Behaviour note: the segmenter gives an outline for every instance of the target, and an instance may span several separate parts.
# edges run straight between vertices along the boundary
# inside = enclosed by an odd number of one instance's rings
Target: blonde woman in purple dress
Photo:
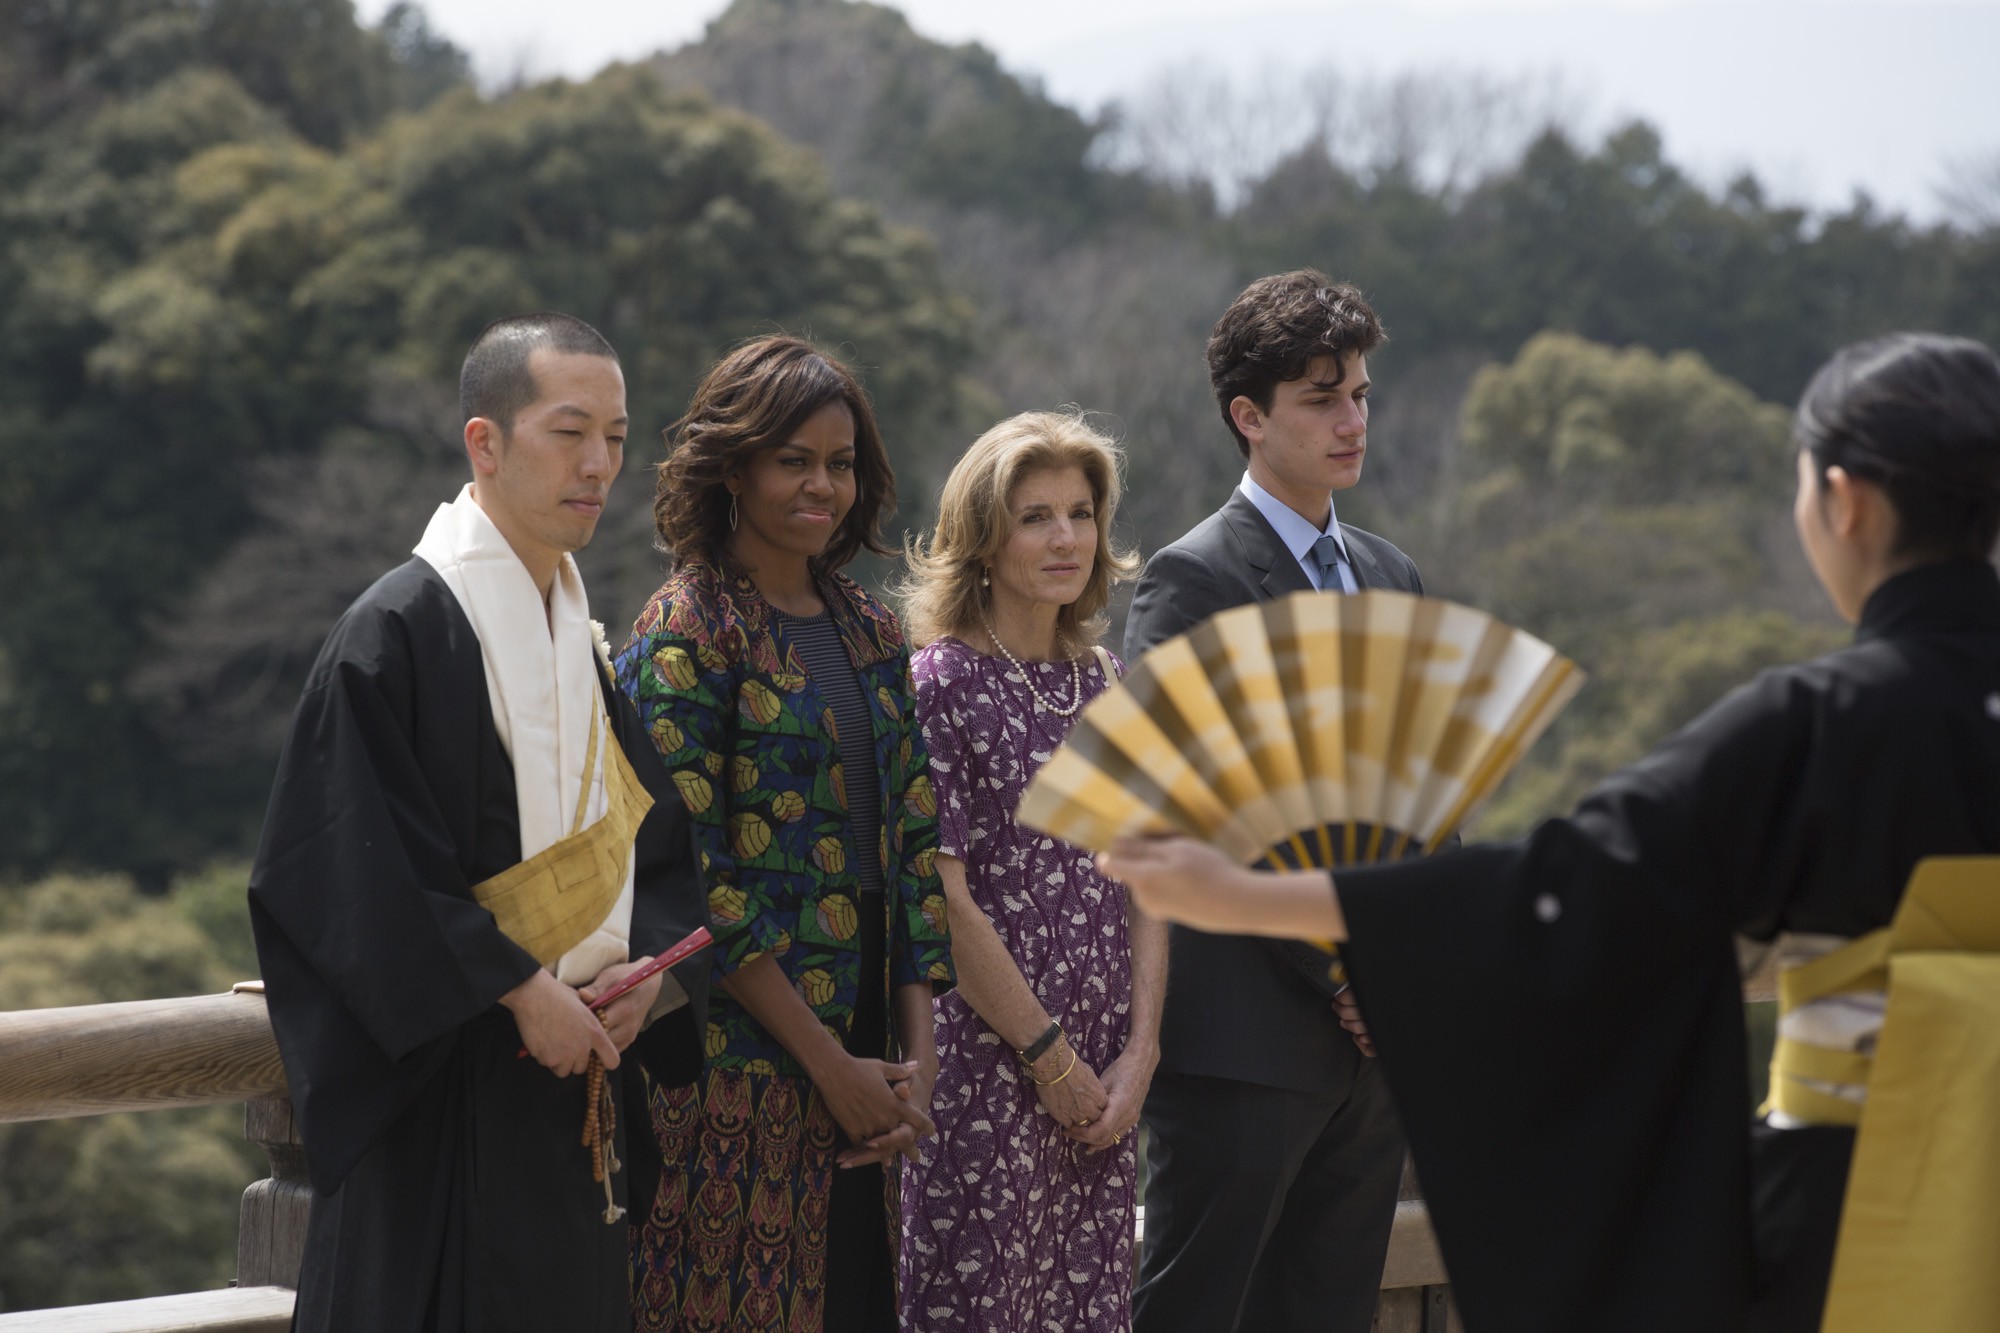
[[[916,705],[930,752],[940,831],[938,865],[948,905],[959,989],[934,1002],[940,1071],[930,1110],[939,1132],[904,1176],[900,1314],[904,1330],[1106,1333],[1130,1328],[1136,1173],[1135,1130],[1156,1062],[1166,962],[1165,928],[1133,910],[1122,886],[1098,875],[1087,852],[1016,825],[1013,813],[1027,781],[1063,739],[1079,709],[1114,679],[1118,663],[1097,645],[1112,584],[1135,574],[1138,560],[1110,545],[1120,460],[1116,446],[1076,415],[1034,411],[1001,422],[970,446],[944,485],[935,533],[910,549],[905,619],[920,650],[913,659]]]

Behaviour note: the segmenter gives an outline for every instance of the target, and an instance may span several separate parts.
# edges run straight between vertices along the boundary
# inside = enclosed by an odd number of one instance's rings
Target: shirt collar
[[[1857,640],[1890,639],[1940,633],[2000,631],[2000,578],[1991,564],[1981,559],[1956,559],[1921,565],[1893,576],[1877,587],[1864,604],[1856,634]]]
[[[1321,536],[1331,535],[1339,547],[1341,559],[1351,564],[1330,494],[1328,519],[1324,529],[1318,528],[1259,485],[1246,470],[1238,487],[1271,526],[1295,559],[1303,561]]]

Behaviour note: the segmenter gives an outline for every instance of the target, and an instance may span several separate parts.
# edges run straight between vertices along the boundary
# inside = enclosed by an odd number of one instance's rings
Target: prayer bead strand
[[[590,1151],[592,1180],[603,1185],[606,1202],[602,1220],[608,1225],[615,1224],[625,1216],[626,1210],[616,1204],[612,1177],[623,1168],[614,1148],[617,1127],[615,1102],[601,1058],[594,1051],[589,1059],[586,1072],[586,1111],[581,1141]]]

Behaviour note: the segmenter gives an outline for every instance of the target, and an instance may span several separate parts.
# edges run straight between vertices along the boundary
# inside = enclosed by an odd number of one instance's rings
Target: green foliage
[[[221,861],[176,879],[170,897],[171,906],[200,932],[206,943],[213,965],[212,974],[230,984],[260,976],[247,905],[248,865]]]
[[[232,545],[251,519],[246,482],[252,460],[313,447],[327,415],[361,389],[353,363],[287,336],[290,313],[266,291],[219,283],[237,248],[215,231],[232,202],[211,173],[186,170],[213,149],[228,155],[239,192],[321,158],[306,140],[332,145],[448,83],[452,53],[405,13],[388,32],[357,28],[348,0],[31,0],[0,17],[0,44],[13,63],[0,100],[0,391],[10,410],[0,422],[0,578],[11,594],[0,607],[0,643],[13,672],[0,706],[0,795],[22,813],[5,861],[28,874],[61,862],[133,868],[159,888],[170,871],[241,835],[247,774],[177,782],[175,758],[129,683],[146,671],[149,624]]]
[[[612,622],[658,581],[644,501],[650,432],[674,418],[703,367],[732,341],[773,325],[817,333],[861,363],[896,447],[956,424],[968,320],[921,240],[830,194],[810,163],[755,123],[625,68],[583,85],[552,83],[486,102],[463,87],[361,139],[336,143],[300,117],[289,25],[340,26],[323,60],[386,43],[444,79],[456,60],[409,13],[391,14],[386,36],[354,28],[345,4],[244,0],[204,8],[206,51],[254,45],[264,56],[221,69],[196,57],[126,96],[106,98],[0,150],[0,213],[8,239],[0,255],[0,394],[16,407],[0,425],[0,581],[22,593],[0,606],[0,648],[13,673],[0,703],[0,797],[24,813],[6,860],[26,874],[63,864],[133,869],[153,888],[218,849],[247,850],[271,759],[270,711],[288,711],[307,658],[340,606],[406,552],[422,522],[405,493],[436,501],[456,487],[450,394],[464,346],[494,316],[526,308],[565,308],[597,324],[624,353],[637,435],[623,501],[585,566]],[[293,549],[249,567],[225,558],[305,506],[346,459],[374,478],[344,520],[363,529],[358,549],[304,589],[315,630],[276,642],[261,630],[280,591],[269,578],[314,562]],[[200,643],[185,642],[183,607],[205,597],[233,617],[202,620]]]
[[[1474,377],[1465,410],[1464,445],[1480,464],[1507,471],[1541,495],[1557,492],[1562,503],[1589,496],[1625,503],[1688,491],[1746,491],[1760,496],[1789,480],[1788,414],[1784,409],[1758,401],[1746,388],[1719,375],[1696,353],[1678,352],[1662,357],[1640,346],[1616,351],[1567,334],[1544,333],[1530,339],[1508,367],[1489,366]]]
[[[1830,625],[1804,623],[1775,611],[1729,611],[1691,618],[1634,637],[1607,660],[1532,763],[1510,779],[1481,820],[1482,836],[1503,836],[1523,831],[1543,815],[1562,811],[1598,781],[1635,760],[1762,669],[1821,655],[1847,642],[1847,633]]]
[[[1996,332],[1994,236],[1938,227],[1922,230],[1877,211],[1865,197],[1830,218],[1769,201],[1751,176],[1712,194],[1665,159],[1657,131],[1637,121],[1609,135],[1593,152],[1553,127],[1531,144],[1519,163],[1461,193],[1426,187],[1399,170],[1368,176],[1337,166],[1323,145],[1311,143],[1276,167],[1220,232],[1247,275],[1314,262],[1361,284],[1383,314],[1397,345],[1384,363],[1391,380],[1404,347],[1428,356],[1461,346],[1505,357],[1538,331],[1554,328],[1610,344],[1694,350],[1763,397],[1790,402],[1816,365],[1843,343],[1893,327],[1923,327],[1992,338]]]
[[[0,897],[0,1011],[187,995],[220,989],[208,937],[172,903],[139,899],[129,881],[121,878],[58,876]]]
[[[243,1140],[240,1108],[213,1107],[0,1126],[0,1312],[220,1287],[233,1276],[238,1204],[243,1190],[266,1170],[260,1153]],[[139,896],[128,879],[59,877],[24,887],[0,888],[0,1011],[144,999],[217,992],[244,973],[218,960],[248,938],[242,874],[217,867],[190,884],[188,898],[163,901]],[[228,941],[220,945],[203,927],[212,924]]]
[[[22,122],[34,125],[135,95],[159,81],[195,67],[229,72],[255,100],[274,109],[296,133],[330,147],[379,123],[390,112],[420,106],[468,77],[466,57],[433,33],[420,10],[409,4],[394,4],[374,30],[356,25],[352,0],[20,0],[0,18],[0,134]]]
[[[1040,89],[1003,71],[991,52],[975,44],[945,46],[920,37],[893,7],[847,0],[737,0],[711,23],[701,42],[660,58],[659,70],[672,86],[699,88],[765,119],[793,140],[816,148],[842,190],[891,205],[993,212],[1017,226],[1070,234],[1173,207],[1168,192],[1130,173],[1108,171],[1092,165],[1092,149],[1104,127],[1047,98]]]
[[[25,1310],[225,1287],[234,1275],[237,1217],[242,1191],[265,1171],[254,1148],[243,1142],[241,1108],[212,1107],[0,1126],[0,1311]]]
[[[1485,368],[1473,379],[1460,431],[1469,472],[1453,512],[1458,557],[1437,573],[1441,589],[1547,638],[1593,673],[1589,686],[1481,820],[1481,833],[1513,832],[1575,800],[1592,784],[1643,753],[1758,669],[1827,652],[1846,636],[1824,620],[1803,621],[1783,593],[1794,540],[1783,520],[1792,471],[1786,415],[1686,353],[1662,357],[1641,349],[1613,350],[1561,333],[1532,338],[1512,364]]]
[[[1430,184],[1408,151],[1338,159],[1338,139],[1308,140],[1221,218],[1205,194],[1094,166],[1105,128],[1006,73],[984,49],[926,42],[891,8],[842,0],[737,0],[697,43],[654,64],[484,100],[464,83],[465,62],[409,5],[362,29],[344,0],[27,0],[0,21],[0,472],[0,799],[19,814],[3,857],[20,874],[66,865],[129,868],[152,890],[221,850],[246,851],[284,711],[327,622],[406,545],[426,506],[455,482],[450,384],[465,341],[494,314],[535,305],[570,309],[600,325],[625,353],[638,445],[585,571],[613,626],[657,579],[644,502],[650,431],[674,418],[704,364],[733,340],[773,326],[813,333],[868,372],[915,518],[951,454],[994,412],[1071,400],[1110,412],[1133,433],[1128,534],[1153,549],[1206,509],[1237,465],[1199,382],[1199,332],[1243,276],[1312,261],[1362,281],[1396,337],[1378,361],[1378,461],[1341,512],[1387,531],[1421,558],[1437,586],[1540,629],[1595,665],[1625,636],[1734,607],[1803,609],[1776,503],[1785,464],[1780,400],[1838,340],[1898,323],[2000,334],[2000,232],[1914,228],[1865,202],[1829,218],[1770,203],[1750,178],[1710,192],[1666,161],[1656,133],[1634,124],[1589,147],[1551,129],[1504,171]],[[947,254],[830,189],[811,157],[754,121],[662,82],[750,109],[812,148],[839,186],[933,227]],[[1476,364],[1520,353],[1510,368],[1464,382]]]
[[[1756,599],[1770,572],[1771,516],[1782,504],[1792,467],[1786,413],[1715,373],[1695,354],[1656,355],[1642,348],[1614,350],[1562,333],[1532,338],[1512,364],[1486,367],[1472,381],[1461,420],[1464,477],[1453,514],[1454,559],[1438,576],[1457,594],[1553,641],[1588,666],[1636,631]]]

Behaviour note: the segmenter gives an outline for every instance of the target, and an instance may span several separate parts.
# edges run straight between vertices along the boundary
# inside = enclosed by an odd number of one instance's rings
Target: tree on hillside
[[[1456,190],[1434,187],[1412,172],[1361,169],[1341,159],[1332,147],[1309,141],[1254,183],[1221,232],[1246,273],[1315,262],[1361,285],[1375,300],[1398,343],[1421,358],[1462,349],[1505,358],[1538,331],[1557,327],[1598,341],[1697,351],[1762,396],[1790,402],[1814,367],[1844,342],[1895,327],[1927,327],[1991,338],[2000,325],[1992,311],[2000,298],[2000,230],[1919,229],[1860,198],[1846,211],[1822,217],[1768,199],[1752,176],[1712,193],[1669,161],[1653,128],[1633,122],[1588,150],[1560,128],[1547,128],[1514,162]]]
[[[297,133],[322,146],[333,147],[397,110],[415,108],[468,79],[466,56],[433,32],[419,7],[409,3],[394,4],[375,29],[357,25],[351,0],[16,0],[0,17],[0,134],[95,109],[110,100],[129,98],[172,75],[196,67],[229,74],[253,98],[275,110]]]
[[[11,593],[0,608],[0,797],[18,814],[0,864],[28,872],[75,856],[136,869],[157,887],[171,865],[197,858],[236,817],[203,784],[168,781],[175,761],[126,683],[148,669],[146,623],[224,551],[249,518],[244,477],[252,460],[310,448],[327,404],[355,391],[338,362],[287,342],[284,312],[227,300],[207,283],[201,265],[219,218],[182,171],[212,149],[231,148],[233,171],[259,181],[303,170],[342,141],[462,80],[465,61],[409,8],[394,9],[379,29],[357,27],[349,0],[23,0],[0,14],[0,397],[11,407],[0,427],[0,576]]]
[[[1667,161],[1655,131],[1634,123],[1586,146],[1567,131],[1573,100],[1553,76],[1507,79],[1459,69],[1379,79],[1336,68],[1298,69],[1242,85],[1199,63],[1177,67],[1092,120],[1055,103],[978,50],[924,40],[891,8],[845,0],[738,0],[695,42],[656,62],[670,84],[701,86],[819,152],[839,189],[874,201],[936,235],[946,275],[977,303],[978,373],[997,413],[1075,400],[1126,425],[1134,457],[1165,485],[1133,487],[1128,514],[1141,544],[1164,542],[1217,501],[1235,474],[1202,380],[1201,348],[1209,323],[1247,279],[1310,263],[1357,283],[1373,298],[1394,339],[1378,359],[1380,463],[1351,502],[1355,517],[1395,525],[1412,507],[1434,512],[1449,479],[1451,421],[1470,371],[1552,326],[1612,344],[1694,350],[1762,395],[1786,402],[1838,341],[1887,326],[1924,325],[1989,336],[2000,313],[2000,233],[1920,231],[1863,203],[1827,219],[1767,199],[1753,178],[1711,191]],[[931,174],[939,161],[964,171],[958,178]]]
[[[1400,181],[1410,188],[1449,202],[1512,165],[1539,132],[1575,119],[1571,98],[1556,74],[1501,76],[1477,69],[1431,69],[1378,78],[1325,63],[1292,70],[1264,70],[1242,81],[1199,58],[1164,69],[1104,113],[1106,131],[1095,152],[1098,158],[1188,191],[1210,193],[1231,212],[1239,211],[1257,188],[1282,182],[1285,163],[1318,163],[1358,183]]]
[[[1530,339],[1513,362],[1479,371],[1466,401],[1461,433],[1464,461],[1454,519],[1454,554],[1442,561],[1436,579],[1466,599],[1550,639],[1588,664],[1631,635],[1714,608],[1757,601],[1789,536],[1773,522],[1785,514],[1793,468],[1787,413],[1718,374],[1692,352],[1662,357],[1639,347],[1620,350],[1549,332]]]
[[[1802,621],[1780,612],[1725,610],[1647,631],[1616,647],[1587,686],[1577,716],[1563,718],[1522,767],[1508,779],[1479,818],[1477,836],[1500,837],[1522,833],[1548,815],[1566,810],[1600,780],[1636,761],[1763,669],[1814,657],[1839,647],[1848,638],[1839,627],[1819,621]]]
[[[258,263],[218,274],[222,287],[255,279],[258,305],[297,311],[302,333],[374,379],[369,391],[311,458],[265,469],[256,495],[257,527],[204,582],[164,638],[167,651],[144,695],[157,699],[177,741],[212,760],[272,756],[306,663],[346,601],[407,551],[430,509],[464,481],[453,387],[462,350],[495,312],[557,305],[597,324],[623,353],[635,430],[611,512],[583,561],[598,610],[615,635],[658,580],[661,564],[651,548],[650,469],[663,450],[657,432],[678,414],[702,369],[731,342],[775,325],[818,335],[860,363],[899,461],[955,425],[963,311],[937,282],[926,247],[858,206],[831,201],[810,165],[754,123],[625,68],[583,85],[546,84],[488,105],[466,96],[399,125],[349,157],[235,199],[223,232]]]
[[[181,166],[221,144],[259,145],[274,160],[312,153],[226,74],[193,67],[76,122],[62,124],[0,155],[0,232],[0,394],[11,406],[0,425],[0,577],[11,593],[0,605],[0,648],[8,669],[0,710],[0,794],[17,816],[6,853],[10,865],[25,869],[51,864],[66,848],[117,848],[126,865],[164,865],[203,830],[200,807],[176,808],[171,786],[159,781],[170,761],[123,691],[126,676],[143,666],[141,623],[221,552],[247,515],[239,475],[249,455],[296,448],[324,386],[317,367],[259,358],[282,349],[182,270],[142,259],[160,251]]]
[[[1102,162],[1104,123],[1051,100],[1032,82],[1013,77],[977,45],[947,46],[923,38],[891,7],[845,0],[736,0],[697,42],[660,58],[656,67],[671,87],[694,86],[764,119],[821,156],[837,189],[880,203],[890,215],[935,236],[945,277],[974,303],[970,373],[983,391],[976,413],[955,435],[938,438],[903,478],[910,524],[926,520],[946,470],[977,432],[1002,414],[1069,404],[1101,412],[1103,424],[1127,439],[1136,478],[1121,516],[1125,539],[1160,540],[1200,515],[1237,466],[1210,404],[1200,354],[1210,323],[1241,283],[1204,230],[1211,215],[1209,197]]]
[[[1592,680],[1488,817],[1487,830],[1510,829],[1575,799],[1590,783],[1637,757],[1755,669],[1827,650],[1843,637],[1799,557],[1789,521],[1794,456],[1785,409],[1761,401],[1689,352],[1661,357],[1642,348],[1613,349],[1557,332],[1533,337],[1511,363],[1484,368],[1474,377],[1461,420],[1457,483],[1441,556],[1425,566],[1433,591],[1481,607],[1546,639],[1593,674]]]
[[[822,337],[861,365],[898,453],[958,432],[966,312],[940,281],[928,246],[861,205],[832,198],[812,163],[755,123],[626,68],[581,86],[552,82],[491,103],[464,89],[335,152],[311,143],[229,76],[199,62],[49,130],[0,144],[0,170],[21,187],[0,201],[13,242],[0,257],[0,388],[21,408],[0,425],[0,579],[23,592],[0,608],[0,798],[23,816],[3,855],[22,874],[57,864],[129,867],[162,884],[169,870],[242,845],[254,830],[271,761],[270,732],[333,614],[413,542],[425,508],[458,485],[452,393],[462,349],[488,319],[521,308],[560,306],[598,323],[624,352],[636,426],[622,497],[586,562],[604,619],[616,627],[657,580],[646,500],[660,427],[677,415],[703,365],[736,339],[779,325]]]
[[[840,191],[877,202],[899,217],[970,211],[997,213],[1025,226],[1075,235],[1116,220],[1130,222],[1167,203],[1168,196],[1133,173],[1102,170],[1091,159],[1102,126],[1003,70],[991,52],[976,44],[948,46],[918,36],[894,7],[850,0],[736,0],[708,26],[702,40],[661,56],[654,64],[670,87],[698,89],[767,121],[788,138],[816,150]]]

